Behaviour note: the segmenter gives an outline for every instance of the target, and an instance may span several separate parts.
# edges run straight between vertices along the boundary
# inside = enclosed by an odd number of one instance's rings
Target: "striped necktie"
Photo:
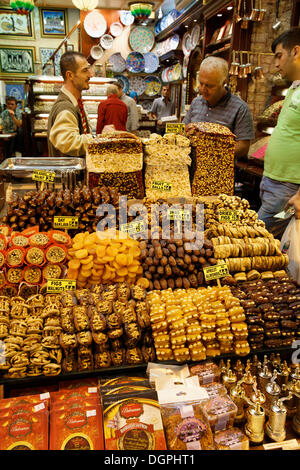
[[[81,116],[83,127],[84,133],[87,134],[88,132],[86,117],[83,105],[83,103],[82,99],[78,99],[78,104]]]

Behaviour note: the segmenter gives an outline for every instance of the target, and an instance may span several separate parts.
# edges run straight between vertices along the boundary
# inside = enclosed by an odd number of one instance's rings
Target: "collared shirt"
[[[5,133],[14,133],[17,129],[17,125],[16,125],[7,109],[2,112],[0,117],[1,117],[3,129],[4,134]],[[18,120],[22,120],[22,112],[18,107],[15,111],[15,118]]]
[[[152,105],[150,112],[156,115],[158,120],[162,119],[160,118],[171,116],[175,114],[175,107],[174,102],[169,99],[167,103],[165,100],[165,97],[160,97],[155,99]]]
[[[126,130],[129,132],[135,131],[138,129],[139,125],[138,111],[137,106],[135,100],[128,96],[123,93],[124,94],[120,97],[121,101],[125,103],[127,107],[128,115],[126,125]]]
[[[55,151],[57,150],[57,155],[54,153],[49,156],[57,156],[60,154],[70,156],[84,156],[86,152],[87,146],[92,137],[92,134],[80,134],[80,130],[78,126],[78,121],[75,114],[66,109],[58,113],[54,122],[49,130],[48,138]],[[73,94],[63,86],[60,91],[69,98],[75,109],[79,109],[77,100]],[[88,131],[89,133],[91,128],[87,117]]]
[[[111,94],[106,100],[100,103],[98,107],[98,111],[97,128],[96,133],[100,135],[105,125],[114,125],[115,129],[121,131],[126,131],[127,111],[127,107],[125,103],[119,99],[117,95]]]
[[[241,99],[238,96],[234,95],[228,90],[225,96],[214,106],[210,106],[208,102],[201,96],[197,97],[193,100],[189,109],[182,123],[188,124],[192,122],[207,122],[216,123],[228,127],[236,136],[236,140],[253,140],[255,135],[253,121],[248,105]]]

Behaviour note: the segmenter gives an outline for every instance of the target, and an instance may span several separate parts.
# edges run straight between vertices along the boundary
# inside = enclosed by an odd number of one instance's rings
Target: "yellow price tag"
[[[228,267],[226,263],[221,264],[207,267],[203,268],[204,276],[205,276],[205,280],[208,281],[222,278],[229,275],[229,272]]]
[[[43,170],[33,170],[32,179],[36,181],[43,182],[54,182],[55,180],[55,172]]]
[[[230,222],[239,221],[240,219],[240,212],[235,210],[226,210],[220,209],[218,212],[219,223],[220,222]]]
[[[58,293],[69,290],[75,290],[76,288],[76,282],[75,280],[71,280],[65,279],[66,280],[60,279],[53,279],[47,281],[47,293]]]
[[[72,216],[54,216],[54,219],[53,224],[55,229],[74,229],[78,228],[78,217]]]
[[[125,224],[121,224],[120,229],[123,232],[125,232],[129,234],[134,234],[143,232],[146,229],[144,221],[135,221]]]
[[[186,221],[190,221],[191,219],[191,212],[183,209],[168,209],[167,214],[167,220],[174,221],[179,221],[177,220]]]
[[[183,123],[167,123],[165,132],[168,133],[181,134],[185,133],[185,124]]]
[[[160,191],[171,191],[172,189],[172,185],[171,183],[155,181],[152,181],[151,185],[151,189],[157,190]]]

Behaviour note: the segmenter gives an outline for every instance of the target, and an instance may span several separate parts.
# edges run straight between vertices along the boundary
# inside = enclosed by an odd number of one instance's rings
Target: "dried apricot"
[[[75,257],[78,259],[82,259],[87,257],[88,255],[88,251],[85,249],[81,249],[76,251],[75,252]]]

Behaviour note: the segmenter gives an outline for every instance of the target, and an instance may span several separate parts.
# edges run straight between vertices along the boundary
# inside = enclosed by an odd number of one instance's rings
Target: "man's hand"
[[[157,123],[160,127],[162,125],[162,121],[160,120],[158,120]]]
[[[9,109],[8,108],[8,112],[13,119],[15,116],[15,112],[13,110]]]
[[[297,193],[288,201],[286,206],[285,209],[286,210],[291,206],[293,206],[295,210],[295,215],[296,219],[300,219],[300,188]]]

